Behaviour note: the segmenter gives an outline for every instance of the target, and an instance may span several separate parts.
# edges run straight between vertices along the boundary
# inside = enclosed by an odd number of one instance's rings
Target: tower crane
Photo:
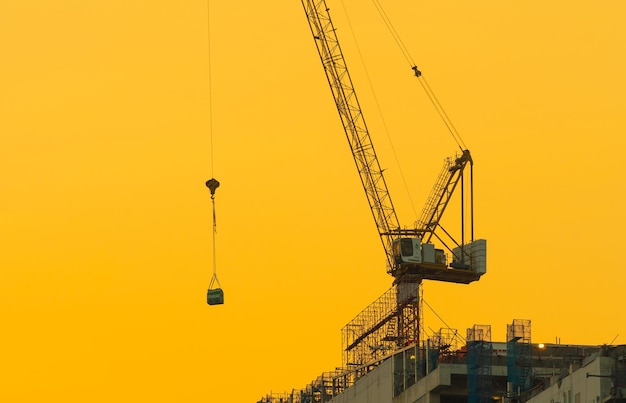
[[[387,271],[394,279],[394,285],[402,286],[405,291],[398,291],[398,310],[399,326],[397,339],[400,345],[408,340],[417,340],[417,329],[409,323],[418,320],[415,311],[416,290],[423,279],[467,284],[477,280],[486,272],[486,244],[484,240],[473,241],[473,190],[470,205],[471,238],[469,243],[465,243],[465,216],[464,195],[461,193],[461,239],[457,240],[441,224],[442,217],[459,183],[463,194],[464,175],[468,166],[470,173],[470,188],[473,188],[473,163],[469,150],[462,150],[460,155],[448,159],[414,228],[401,227],[367,126],[325,0],[301,0],[332,95],[338,112],[386,255]],[[438,240],[452,255],[452,262],[448,263],[446,252],[442,249],[436,249],[432,242]],[[408,316],[399,311],[413,305],[413,313]],[[414,73],[419,79],[421,72],[414,66]],[[357,337],[352,346],[365,336],[366,329],[361,337]],[[384,323],[379,323],[371,328],[380,328]]]

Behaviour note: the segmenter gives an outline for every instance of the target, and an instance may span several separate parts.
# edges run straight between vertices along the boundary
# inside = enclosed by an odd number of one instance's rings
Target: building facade
[[[427,343],[420,348],[414,345],[400,349],[382,359],[354,369],[323,374],[304,388],[280,395],[266,396],[257,402],[264,403],[458,403],[464,402],[595,403],[626,403],[626,345],[612,346],[594,346],[550,344],[530,344],[521,348],[510,342],[493,342],[485,340],[471,340],[459,348]]]

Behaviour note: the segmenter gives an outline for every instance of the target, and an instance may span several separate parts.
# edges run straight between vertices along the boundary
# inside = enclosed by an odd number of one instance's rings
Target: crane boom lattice
[[[373,215],[386,254],[389,272],[393,266],[393,261],[390,253],[392,241],[400,226],[368,129],[348,71],[346,63],[325,1],[313,0],[302,0],[303,4],[321,61],[352,152],[353,157]]]
[[[417,223],[417,227],[423,230],[422,235],[424,242],[430,242],[438,226],[445,210],[458,184],[462,178],[464,170],[467,164],[473,164],[469,150],[464,150],[461,156],[453,159],[448,157],[445,161],[444,166],[433,188],[420,217]]]

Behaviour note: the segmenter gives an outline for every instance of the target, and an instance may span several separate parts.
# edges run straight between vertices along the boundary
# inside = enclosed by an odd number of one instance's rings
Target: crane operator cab
[[[421,240],[418,238],[399,238],[392,241],[392,251],[395,264],[408,263],[422,263]]]
[[[402,237],[392,240],[392,256],[395,267],[394,277],[403,278],[404,281],[416,278],[468,284],[479,279],[486,271],[486,243],[484,239],[476,240],[462,246],[453,249],[454,260],[448,268],[446,255],[442,249],[436,249],[433,243],[422,243],[420,238]]]
[[[393,240],[392,245],[393,260],[396,265],[410,266],[417,267],[415,266],[434,268],[445,269],[447,265],[447,257],[442,249],[436,249],[433,243],[422,243],[420,238],[414,238],[404,237]]]

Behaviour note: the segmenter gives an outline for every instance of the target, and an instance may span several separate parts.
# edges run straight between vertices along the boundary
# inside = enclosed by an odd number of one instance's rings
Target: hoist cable
[[[408,50],[400,38],[399,34],[398,34],[390,20],[378,0],[372,0],[372,2],[379,13],[384,22],[391,34],[394,40],[400,49],[404,57],[407,62],[412,68],[415,64]]]
[[[424,77],[418,70],[408,50],[402,41],[400,37],[383,8],[378,0],[372,0],[374,5],[386,26],[399,48],[405,59],[416,73],[416,75],[430,100],[443,121],[448,130],[461,150],[467,149],[458,132],[442,106]]]
[[[209,290],[212,290],[214,283],[218,282],[216,283],[221,290],[221,285],[217,276],[216,240],[217,229],[216,224],[215,193],[216,189],[221,185],[216,179],[212,178],[206,182],[206,186],[210,189],[211,194],[212,206],[212,221],[213,225],[212,230],[213,252],[213,275],[210,282],[209,286]]]
[[[212,97],[212,77],[211,54],[211,43],[210,4],[210,0],[207,0],[207,40],[208,62],[208,83],[209,119],[210,150],[211,177],[214,177],[213,146],[213,117],[212,104],[213,106]]]
[[[208,61],[208,74],[209,120],[210,155],[211,172],[212,178],[214,172],[214,154],[213,131],[213,118],[212,105],[213,107],[212,92],[211,39],[211,22],[210,0],[207,0],[207,39]],[[215,197],[215,191],[219,185],[218,181],[213,178],[207,181],[206,186],[211,190],[212,212],[212,236],[213,258],[213,274],[209,286],[209,290],[213,289],[213,284],[217,283],[218,288],[222,288],[217,276],[216,237],[216,220]]]
[[[365,73],[366,78],[368,82],[376,106],[385,132],[389,143],[404,186],[408,196],[410,204],[416,217],[417,215],[414,202],[413,202],[406,178],[403,172],[393,143],[385,120],[383,115],[381,106],[375,93],[372,81],[369,74],[360,48],[344,2],[342,0],[342,4],[348,25],[350,30]]]
[[[427,306],[433,313],[448,329],[452,329],[440,315],[430,306],[426,300],[422,299],[422,302],[426,304]],[[466,341],[464,337],[461,335],[455,332],[455,336],[457,336],[464,342]]]
[[[212,232],[213,250],[213,275],[211,281],[209,285],[210,290],[213,286],[216,281],[218,286],[221,289],[221,285],[217,276],[217,272],[216,267],[217,269],[216,248],[216,232],[217,234],[216,225],[215,200],[214,195],[211,196],[212,204],[212,210],[213,228]]]
[[[461,149],[462,150],[467,149],[463,141],[458,132],[437,98],[423,75],[418,77],[421,84],[435,108],[439,114],[452,136],[454,140]]]

